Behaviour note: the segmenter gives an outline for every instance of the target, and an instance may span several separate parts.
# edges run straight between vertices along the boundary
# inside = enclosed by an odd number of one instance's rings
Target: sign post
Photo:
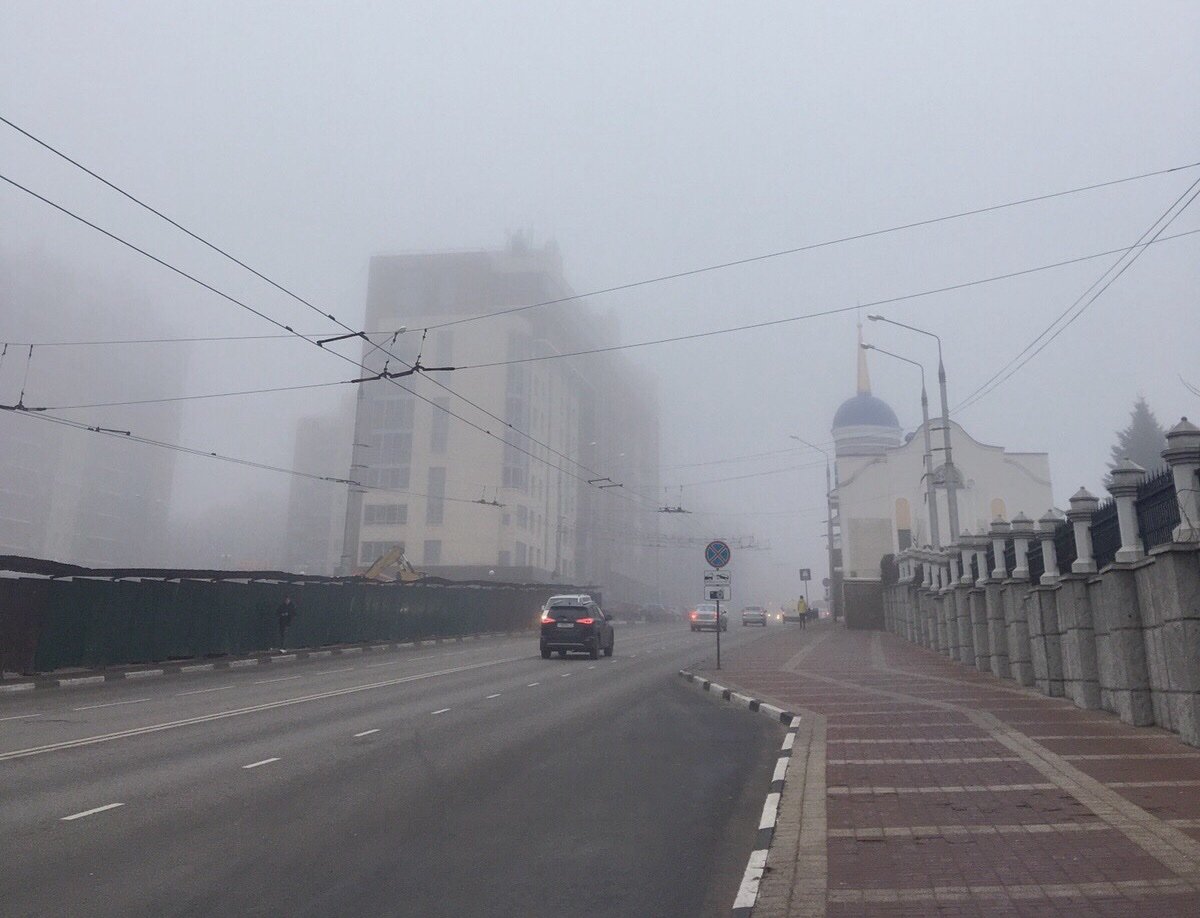
[[[716,669],[721,670],[721,638],[722,624],[720,603],[723,597],[727,602],[730,598],[729,587],[729,575],[720,572],[729,563],[732,551],[726,542],[719,540],[709,542],[705,549],[705,559],[709,566],[716,570],[705,572],[706,594],[716,600]],[[714,577],[713,588],[708,587],[710,574]],[[724,585],[719,587],[717,578],[724,576]]]
[[[804,584],[805,594],[805,601],[806,609],[810,608],[808,586],[811,579],[811,569],[804,568],[799,570],[800,578]]]

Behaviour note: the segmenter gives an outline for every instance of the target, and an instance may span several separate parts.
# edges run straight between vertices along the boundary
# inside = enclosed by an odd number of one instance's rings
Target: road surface
[[[721,705],[683,685],[674,673],[710,656],[714,637],[675,626],[618,626],[615,657],[540,660],[534,634],[242,669],[178,675],[0,698],[0,901],[9,915],[140,915],[688,916],[727,915],[751,847],[781,728],[764,719]],[[731,647],[765,635],[737,628],[725,637]]]

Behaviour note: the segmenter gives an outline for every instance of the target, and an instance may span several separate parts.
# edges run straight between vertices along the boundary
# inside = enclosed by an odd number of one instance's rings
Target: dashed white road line
[[[494,699],[500,697],[502,693],[497,693],[486,696],[486,700],[489,700]]]
[[[319,675],[328,674],[351,671],[358,667],[349,666],[348,667],[344,667],[314,672],[313,675]]]
[[[589,670],[593,670],[597,667],[594,665],[590,665],[586,668]]]
[[[430,711],[431,715],[439,715],[447,712],[451,710],[450,708],[445,708],[437,710],[431,712]]]
[[[216,687],[208,688],[176,693],[176,697],[180,697],[229,690],[237,687],[233,685],[225,685]]]
[[[380,728],[376,728],[367,730],[354,734],[354,738],[359,738],[374,734],[380,732]]]
[[[573,673],[567,672],[560,674],[560,677],[569,677]]]
[[[534,682],[527,684],[526,688],[527,687],[535,687],[540,685],[542,683],[538,682]]]
[[[71,710],[78,711],[82,711],[100,708],[105,708],[115,706],[126,705],[144,702],[152,700],[148,698],[141,698],[137,699],[127,700],[88,705],[74,708]]]
[[[113,803],[103,806],[97,807],[67,816],[60,818],[60,821],[72,821],[124,806],[124,803]]]
[[[296,680],[301,678],[300,674],[291,676],[281,677],[271,679],[257,680],[252,683],[256,685]]]
[[[241,766],[245,770],[253,769],[279,761],[279,757],[272,757],[261,761]]]
[[[0,721],[5,721],[25,719],[43,716],[43,713],[33,713],[31,714],[17,715],[2,717],[0,717]]]

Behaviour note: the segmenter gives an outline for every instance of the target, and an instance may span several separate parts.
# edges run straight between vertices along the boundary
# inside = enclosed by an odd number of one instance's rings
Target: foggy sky
[[[582,291],[1199,160],[1200,6],[1194,3],[649,4],[560,3],[5,3],[0,6],[0,112],[353,325],[362,322],[367,262],[372,253],[500,247],[513,229],[559,243],[570,282]],[[616,316],[623,340],[633,341],[877,300],[1131,244],[1197,175],[1192,171],[595,298],[591,306]],[[1018,450],[1048,450],[1058,506],[1081,484],[1098,491],[1113,438],[1140,392],[1167,426],[1200,406],[1177,377],[1200,383],[1196,236],[1154,246],[1095,305],[1010,382],[957,418],[979,440]],[[659,377],[664,466],[790,448],[790,432],[824,445],[835,408],[855,390],[855,316],[849,315],[632,352]],[[770,594],[798,591],[793,567],[823,568],[823,472],[817,454],[800,452],[755,461],[663,471],[670,486],[800,464],[797,472],[683,490],[685,506],[750,514],[721,524],[723,534],[755,534],[775,547],[743,562]],[[886,314],[942,333],[954,405],[1094,282],[1111,258],[886,308]],[[8,253],[42,252],[141,289],[177,334],[254,334],[271,328],[7,187],[0,187],[0,243]],[[304,331],[325,331],[330,324],[176,234],[0,125],[1,170]],[[289,465],[295,418],[336,403],[336,391],[191,403],[180,436],[187,444]],[[195,344],[188,355],[188,393],[344,379],[347,366],[298,342]],[[175,495],[181,519],[241,495],[286,493],[287,480],[181,457]],[[921,417],[912,369],[871,355],[872,385],[910,430]],[[867,339],[936,367],[933,343],[896,329],[866,328]],[[0,316],[0,340],[22,340],[21,314]],[[136,375],[136,348],[126,348],[112,372]],[[1186,212],[1168,232],[1200,228],[1200,211]],[[63,337],[104,337],[104,329],[62,328]],[[699,516],[686,525],[704,536],[709,524]],[[14,394],[6,367],[0,399]]]

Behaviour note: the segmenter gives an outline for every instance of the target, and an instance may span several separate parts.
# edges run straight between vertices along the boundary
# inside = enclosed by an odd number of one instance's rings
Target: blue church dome
[[[847,400],[838,408],[833,420],[832,429],[860,426],[872,426],[886,428],[899,428],[899,422],[894,412],[886,402],[868,393],[860,393]]]

